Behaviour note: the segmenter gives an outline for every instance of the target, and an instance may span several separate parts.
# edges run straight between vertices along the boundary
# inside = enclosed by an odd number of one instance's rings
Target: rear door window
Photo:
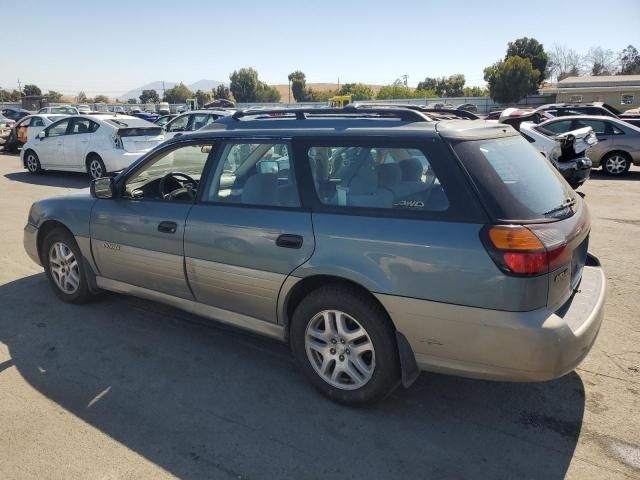
[[[71,119],[65,119],[53,124],[45,130],[47,137],[51,137],[65,135],[68,126]]]
[[[547,135],[558,135],[567,132],[571,130],[572,120],[561,120],[559,121],[553,122],[539,126],[538,129],[543,133]]]
[[[518,222],[523,222],[548,219],[550,212],[575,197],[573,191],[547,159],[520,136],[459,142],[453,145],[454,149],[476,186],[489,213],[496,219]]]
[[[427,156],[421,149],[411,148],[357,145],[349,146],[329,146],[311,145],[306,152],[317,196],[322,204],[345,208],[369,208],[393,210],[443,212],[449,209],[449,198]]]

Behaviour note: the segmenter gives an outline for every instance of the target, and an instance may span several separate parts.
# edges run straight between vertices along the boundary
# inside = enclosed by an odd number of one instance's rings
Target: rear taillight
[[[521,226],[486,226],[481,233],[481,239],[488,253],[499,268],[507,274],[519,276],[535,276],[547,273],[569,263],[571,256],[570,251],[564,243],[558,243],[556,238],[551,238],[548,231],[542,231],[537,234],[529,228]]]

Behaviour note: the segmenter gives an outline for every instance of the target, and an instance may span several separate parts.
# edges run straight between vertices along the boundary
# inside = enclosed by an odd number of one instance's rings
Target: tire
[[[627,174],[631,165],[631,158],[626,152],[611,152],[605,155],[601,161],[602,168],[605,174],[612,176],[622,176]]]
[[[87,280],[82,254],[73,236],[66,229],[58,228],[48,233],[42,243],[40,254],[49,283],[56,295],[65,302],[79,304],[87,302],[92,296]]]
[[[360,404],[379,400],[391,393],[400,382],[400,367],[394,328],[383,309],[365,294],[354,288],[334,283],[312,291],[298,305],[293,316],[290,331],[290,343],[295,360],[298,366],[317,389],[332,400],[345,404]],[[339,323],[347,328],[338,328]]]
[[[100,156],[96,154],[90,154],[87,159],[87,172],[90,176],[94,180],[102,177],[106,175],[107,171],[104,163]]]
[[[25,154],[24,159],[25,157],[25,164],[29,173],[35,175],[40,175],[43,171],[39,159],[36,153],[32,150],[28,150]]]

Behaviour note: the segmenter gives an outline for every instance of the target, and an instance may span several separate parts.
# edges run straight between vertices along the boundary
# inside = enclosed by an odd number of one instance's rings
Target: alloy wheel
[[[89,168],[90,174],[93,179],[96,179],[102,177],[104,172],[103,171],[101,163],[98,159],[92,159],[89,165]]]
[[[57,287],[65,294],[73,294],[78,290],[80,283],[80,275],[78,262],[72,250],[64,242],[55,242],[51,247],[49,253],[49,268],[53,279]]]
[[[608,173],[616,175],[624,172],[626,168],[627,164],[627,159],[620,155],[614,155],[606,159],[605,168]]]
[[[346,390],[355,390],[364,386],[371,380],[375,369],[375,350],[369,334],[357,320],[342,311],[334,310],[327,310],[319,313],[312,318],[307,327],[305,337],[305,349],[309,360],[314,370],[325,382],[334,387]]]
[[[26,161],[28,170],[33,173],[37,172],[38,168],[38,161],[34,153],[28,153]]]

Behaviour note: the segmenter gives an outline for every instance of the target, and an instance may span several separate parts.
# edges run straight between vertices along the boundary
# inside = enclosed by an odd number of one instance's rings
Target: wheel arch
[[[71,230],[63,223],[58,220],[54,219],[49,219],[44,222],[40,225],[38,229],[37,240],[37,249],[40,260],[44,263],[44,259],[42,257],[42,246],[44,239],[50,232],[56,229],[60,229],[65,230],[71,235],[75,238],[75,236]]]
[[[400,362],[402,383],[405,388],[410,386],[418,377],[420,373],[416,362],[414,353],[407,339],[396,327],[388,310],[372,292],[356,281],[339,276],[324,274],[316,274],[304,278],[298,281],[286,292],[281,313],[281,319],[284,323],[287,337],[289,337],[289,331],[291,324],[291,319],[297,307],[303,299],[312,292],[324,286],[338,284],[358,291],[367,297],[378,306],[385,316],[395,334],[398,356]]]
[[[86,154],[85,159],[85,167],[89,168],[89,162],[94,156],[99,158],[100,159],[104,162],[104,161],[100,155],[96,152],[94,151],[90,151]]]

